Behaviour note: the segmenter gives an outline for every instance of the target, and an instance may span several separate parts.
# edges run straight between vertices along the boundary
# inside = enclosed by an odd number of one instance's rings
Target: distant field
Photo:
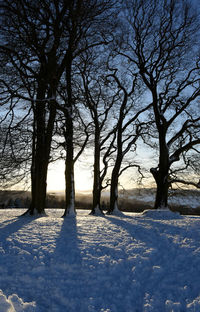
[[[124,191],[120,191],[119,196],[119,206],[120,210],[130,212],[140,212],[146,209],[152,209],[154,205],[155,189],[139,188]],[[169,190],[169,205],[172,210],[179,211],[184,214],[200,214],[200,190]],[[0,202],[1,208],[25,208],[29,206],[30,202],[30,192],[18,191],[0,191]],[[76,205],[77,209],[91,209],[92,205],[92,192],[85,192],[81,193],[76,193]],[[46,206],[49,208],[64,208],[64,192],[56,192],[54,193],[48,194],[47,202]],[[102,203],[105,209],[107,209],[109,202],[109,192],[105,190],[102,194]]]
[[[140,212],[146,209],[152,209],[154,206],[155,193],[155,189],[133,189],[125,191],[119,193],[119,206],[120,210],[130,212]],[[200,190],[169,190],[169,205],[172,210],[177,211],[183,214],[200,214]],[[76,200],[77,199],[76,203],[78,208],[86,209],[91,208],[92,202],[92,194],[88,193],[82,194],[77,194]],[[102,192],[102,202],[106,208],[109,204],[109,192]]]

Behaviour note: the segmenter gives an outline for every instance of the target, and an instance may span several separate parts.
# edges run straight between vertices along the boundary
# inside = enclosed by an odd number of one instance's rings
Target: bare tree
[[[68,2],[54,1],[51,6],[47,1],[27,1],[25,0],[15,1],[5,0],[1,7],[1,13],[4,14],[2,30],[2,36],[4,39],[0,47],[1,53],[8,56],[7,67],[12,67],[16,74],[16,82],[9,86],[4,79],[4,83],[12,97],[28,101],[33,113],[32,161],[31,172],[32,203],[28,213],[32,214],[44,212],[46,193],[46,181],[54,122],[56,114],[56,92],[58,83],[65,67],[66,56],[63,52],[63,42],[61,44],[61,37],[63,41],[64,32],[63,26],[68,14]],[[15,85],[20,81],[20,89]]]
[[[126,3],[125,13],[127,17],[127,26],[128,34],[124,44],[125,50],[121,52],[121,55],[128,59],[129,63],[137,66],[139,73],[151,96],[153,105],[153,120],[154,120],[158,137],[159,149],[159,161],[157,167],[150,170],[156,182],[157,188],[155,208],[167,207],[168,189],[170,182],[169,174],[173,164],[182,158],[184,161],[184,154],[196,146],[196,150],[199,151],[200,138],[199,133],[200,129],[199,106],[199,98],[200,94],[199,87],[200,78],[199,63],[199,59],[197,55],[198,48],[196,38],[198,27],[198,21],[193,10],[188,1],[183,0],[179,1],[170,0],[166,1],[162,0],[156,1],[137,1],[133,0]]]
[[[112,214],[118,212],[118,190],[119,178],[124,171],[131,167],[137,167],[141,175],[141,166],[133,162],[129,162],[122,167],[124,159],[128,152],[136,150],[136,145],[137,141],[141,136],[143,132],[143,127],[146,126],[145,117],[142,121],[142,113],[150,109],[153,103],[147,104],[138,104],[138,99],[140,99],[140,92],[141,94],[140,84],[138,80],[137,75],[130,77],[127,71],[127,75],[121,74],[121,80],[117,74],[117,69],[115,69],[113,73],[106,77],[115,81],[117,91],[120,95],[118,102],[118,110],[117,121],[115,126],[116,132],[116,142],[114,142],[116,153],[113,167],[111,175],[110,190],[110,206],[108,210],[108,214]],[[127,86],[127,80],[128,81],[129,89]]]
[[[113,16],[116,14],[113,9],[116,1],[109,1],[105,0],[97,1],[92,0],[86,1],[79,0],[77,1],[71,1],[69,18],[67,24],[67,30],[69,34],[67,51],[66,56],[65,73],[67,96],[66,106],[59,108],[64,112],[66,122],[65,127],[66,157],[65,177],[66,183],[66,204],[64,216],[71,214],[75,214],[74,200],[75,196],[74,177],[74,127],[73,122],[74,110],[76,99],[75,85],[73,82],[76,75],[77,63],[82,61],[81,55],[87,51],[95,47],[99,47],[108,44],[114,25],[114,20]]]
[[[116,135],[115,122],[113,118],[113,114],[114,106],[119,96],[118,93],[114,92],[108,87],[106,79],[106,73],[108,69],[104,60],[102,60],[99,64],[99,56],[93,50],[93,53],[86,53],[84,58],[82,60],[80,68],[82,79],[80,82],[80,91],[82,95],[82,101],[85,105],[85,109],[88,109],[89,113],[89,119],[91,120],[91,124],[90,128],[92,133],[93,142],[92,143],[94,149],[93,180],[93,201],[91,214],[94,215],[99,214],[103,214],[101,207],[101,192],[107,185],[105,179],[109,166],[109,159],[114,152],[113,143],[115,140]],[[104,58],[105,60],[107,54],[104,50]]]
[[[73,113],[75,101],[73,78],[75,67],[75,60],[77,62],[81,54],[89,48],[103,44],[108,43],[107,28],[112,32],[110,20],[112,15],[116,13],[112,10],[115,1],[97,1],[93,0],[89,1],[78,0],[64,1],[54,1],[50,5],[47,0],[37,1],[28,1],[26,0],[14,1],[7,0],[2,3],[1,8],[3,27],[1,28],[4,39],[0,48],[1,52],[4,56],[8,55],[8,60],[5,66],[11,66],[15,70],[17,79],[21,81],[22,88],[16,88],[15,84],[11,86],[4,81],[9,93],[14,97],[29,101],[33,112],[33,136],[32,159],[31,173],[32,179],[32,202],[29,213],[33,215],[37,209],[38,214],[44,212],[46,193],[46,179],[51,146],[54,123],[57,109],[61,110],[65,116],[66,168],[65,172],[66,180],[66,204],[65,215],[74,210],[74,176]],[[57,93],[61,79],[65,81],[66,94],[66,98],[63,103],[59,103]]]

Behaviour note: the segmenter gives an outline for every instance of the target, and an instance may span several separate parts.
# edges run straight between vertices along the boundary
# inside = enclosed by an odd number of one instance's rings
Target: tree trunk
[[[40,147],[42,148],[37,147],[36,150],[34,157],[34,162],[32,165],[31,172],[32,170],[31,177],[31,190],[32,192],[31,197],[32,195],[31,204],[29,209],[26,213],[32,215],[37,214],[42,214],[45,212],[46,192],[46,187],[47,171],[49,159],[46,154],[45,146]]]
[[[90,214],[94,215],[97,214],[103,214],[100,203],[101,199],[101,194],[100,175],[100,144],[99,146],[100,138],[100,132],[97,125],[95,127],[95,142],[94,161],[94,168],[93,187],[93,200],[92,209]]]
[[[32,196],[32,200],[29,212],[30,215],[38,214],[42,214],[45,213],[46,192],[46,188],[47,184],[46,185],[47,173],[48,163],[48,159],[40,158],[44,160],[39,162],[35,165],[34,176],[32,183],[33,185],[32,189],[33,191]],[[43,155],[41,152],[40,154],[41,158]],[[38,156],[39,159],[39,153],[37,156]]]
[[[118,156],[116,160],[115,165],[112,172],[111,180],[110,197],[110,205],[107,214],[113,214],[114,212],[118,212],[118,187],[119,173],[121,165],[122,159],[123,158]]]
[[[72,157],[68,156],[66,157],[65,168],[65,207],[65,211],[63,216],[65,216],[69,215],[74,216],[76,215],[75,208],[75,192],[74,177],[74,173],[73,162],[70,160],[68,160]]]
[[[31,184],[32,198],[30,207],[25,214],[35,215],[36,214],[45,214],[45,208],[47,188],[47,174],[50,154],[52,137],[56,112],[56,107],[53,99],[50,105],[50,110],[48,123],[46,128],[45,125],[45,106],[44,102],[37,102],[37,103],[34,121],[33,146],[32,164],[31,171]],[[42,96],[45,96],[44,92]],[[53,90],[50,91],[53,92]]]
[[[117,143],[117,155],[114,167],[112,171],[111,181],[110,196],[110,206],[108,212],[108,214],[112,214],[119,211],[118,208],[118,183],[120,170],[123,158],[123,154],[122,149],[123,149],[122,136],[123,130],[122,132],[122,127],[124,116],[124,109],[126,105],[127,101],[127,96],[125,96],[123,103],[123,105],[121,106],[119,119],[118,124]]]
[[[66,64],[66,77],[67,87],[66,85],[68,100],[67,104],[65,108],[65,142],[66,150],[65,171],[65,211],[63,216],[72,215],[76,215],[75,208],[75,196],[74,173],[74,155],[73,132],[73,109],[72,86],[72,52],[69,47],[68,54],[68,58]]]
[[[163,174],[160,170],[156,171],[154,170],[156,169],[151,169],[151,171],[155,179],[157,187],[156,191],[156,195],[154,207],[156,209],[167,209],[168,205],[168,186],[169,188],[168,179],[168,172],[164,173]],[[156,172],[153,172],[154,171]]]
[[[75,208],[75,195],[74,174],[74,160],[73,149],[74,151],[73,142],[73,122],[70,114],[69,116],[66,116],[66,135],[65,140],[66,146],[66,150],[65,171],[65,211],[63,216],[72,215],[76,215]]]
[[[166,142],[166,137],[165,133],[166,132],[161,129],[159,129],[159,145],[160,149],[159,164],[158,168],[152,168],[151,171],[155,179],[157,187],[156,192],[156,197],[154,207],[156,209],[167,209],[168,205],[168,191],[169,185],[168,181],[169,169],[169,153],[168,148]]]
[[[32,149],[35,154],[32,156],[31,179],[31,186],[32,194],[31,204],[29,210],[24,214],[29,214],[31,215],[44,213],[46,196],[46,179],[47,173],[48,159],[46,159],[45,136],[45,102],[41,101],[40,100],[45,98],[46,88],[42,82],[38,88],[36,105],[35,108],[33,107],[34,116],[33,139],[33,144],[35,145]]]
[[[118,211],[118,175],[115,174],[115,177],[113,173],[112,173],[111,183],[110,196],[110,204],[107,214],[113,214],[114,211]]]

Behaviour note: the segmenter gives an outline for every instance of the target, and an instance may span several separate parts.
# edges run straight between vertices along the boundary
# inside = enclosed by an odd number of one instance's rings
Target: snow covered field
[[[168,202],[170,206],[184,207],[191,208],[200,208],[200,191],[198,190],[181,190],[175,189],[171,190],[170,188],[169,193],[169,195]],[[121,193],[120,195],[123,203],[123,199],[130,200],[133,202],[135,201],[138,203],[145,203],[153,207],[154,206],[155,198],[155,194],[156,190],[155,189],[151,189],[145,188],[141,189],[137,188],[139,189],[134,189],[127,191],[127,194],[125,191],[124,197]],[[109,197],[109,192],[108,195]]]
[[[0,312],[121,312],[186,312],[200,312],[200,217],[181,216],[168,212],[155,212],[151,211],[145,214],[125,214],[121,216],[112,216],[100,217],[88,216],[88,211],[79,211],[76,218],[61,219],[62,210],[46,210],[49,216],[37,218],[25,217],[17,218],[24,210],[0,210]]]

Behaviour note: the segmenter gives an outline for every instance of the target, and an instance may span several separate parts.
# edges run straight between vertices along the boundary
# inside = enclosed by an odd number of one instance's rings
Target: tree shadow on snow
[[[34,219],[35,218],[30,218],[24,217],[18,216],[20,217],[16,217],[9,222],[9,220],[6,221],[1,223],[6,224],[4,227],[0,228],[0,246],[4,248],[6,247],[7,243],[7,238],[11,236],[13,234],[17,232],[22,228],[33,221]]]
[[[54,252],[54,256],[63,258],[61,259],[65,261],[67,260],[70,261],[70,258],[72,258],[76,256],[79,257],[78,239],[77,234],[77,224],[76,217],[66,217],[61,220],[63,221],[61,227],[59,234],[59,235],[56,240],[56,246]]]
[[[200,260],[197,253],[192,252],[191,247],[185,246],[183,244],[184,239],[188,239],[192,234],[181,229],[181,226],[164,222],[147,218],[135,218],[134,222],[129,222],[126,218],[124,219],[110,216],[109,221],[126,231],[132,238],[132,242],[130,241],[126,256],[132,258],[132,266],[135,267],[134,271],[129,273],[133,275],[133,279],[137,279],[141,286],[140,289],[140,293],[143,298],[145,304],[145,293],[148,294],[152,301],[156,298],[161,302],[160,310],[164,311],[165,307],[165,302],[170,299],[175,303],[178,297],[180,300],[181,308],[185,311],[187,303],[184,293],[184,286],[191,290],[189,291],[187,300],[192,302],[198,295],[198,291],[193,280],[194,272],[194,267],[196,272],[194,276],[199,276],[200,272],[200,266],[196,267]],[[158,297],[159,293],[161,296],[159,300]],[[160,293],[156,290],[160,288]],[[140,310],[143,310],[142,305]]]
[[[46,285],[46,290],[47,296],[50,292],[51,294],[46,307],[46,310],[51,311],[57,311],[58,306],[61,311],[70,311],[70,301],[79,296],[81,275],[81,265],[82,261],[81,252],[79,246],[80,242],[77,233],[77,222],[76,217],[66,217],[62,219],[62,223],[59,235],[56,240],[56,245],[54,251],[55,252],[51,255],[51,259],[49,267],[49,274],[50,278]],[[79,311],[79,305],[80,303],[77,299],[74,304],[73,311]],[[59,279],[59,283],[57,282]]]
[[[121,227],[134,239],[144,241],[148,246],[150,248],[154,246],[155,248],[155,242],[159,240],[157,239],[158,237],[161,244],[162,242],[166,244],[166,236],[161,234],[170,233],[174,233],[179,232],[179,228],[176,225],[167,223],[162,223],[162,220],[158,219],[153,219],[144,217],[132,216],[125,216],[122,218],[124,219],[113,216],[108,216],[108,220],[119,227]],[[134,222],[129,222],[129,220],[134,220]],[[173,245],[172,241],[171,242]]]

